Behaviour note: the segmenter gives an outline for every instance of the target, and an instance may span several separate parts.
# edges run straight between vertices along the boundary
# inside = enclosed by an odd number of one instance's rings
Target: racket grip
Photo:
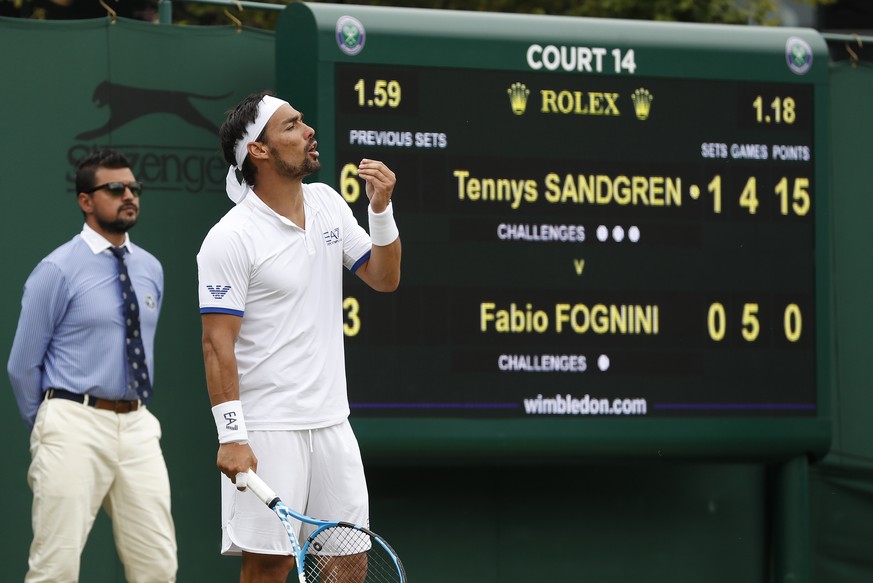
[[[253,493],[264,503],[271,508],[273,507],[278,498],[274,491],[250,468],[247,472],[247,489]]]

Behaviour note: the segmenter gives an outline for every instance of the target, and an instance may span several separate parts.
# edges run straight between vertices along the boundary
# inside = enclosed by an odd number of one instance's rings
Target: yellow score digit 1
[[[721,176],[716,174],[707,186],[708,191],[713,195],[713,211],[717,214],[721,213]]]
[[[357,92],[358,98],[358,103],[359,107],[363,107],[366,103],[365,88],[365,83],[363,79],[359,79],[356,83],[353,88]]]

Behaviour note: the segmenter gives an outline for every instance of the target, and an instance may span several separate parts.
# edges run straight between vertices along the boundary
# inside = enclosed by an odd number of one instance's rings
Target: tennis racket
[[[286,530],[291,544],[300,583],[407,583],[407,578],[402,564],[397,555],[384,539],[364,527],[345,522],[328,521],[312,518],[298,513],[286,506],[275,493],[251,468],[245,476],[247,488],[276,513]],[[295,533],[292,518],[317,527],[301,546]]]

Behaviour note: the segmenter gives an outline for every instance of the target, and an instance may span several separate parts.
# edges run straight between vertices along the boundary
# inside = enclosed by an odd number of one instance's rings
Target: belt
[[[86,405],[98,409],[112,411],[116,413],[124,413],[136,411],[140,406],[140,400],[110,400],[92,397],[86,394],[78,394],[63,389],[53,388],[49,388],[45,393],[45,399],[51,399],[58,398],[72,401]]]

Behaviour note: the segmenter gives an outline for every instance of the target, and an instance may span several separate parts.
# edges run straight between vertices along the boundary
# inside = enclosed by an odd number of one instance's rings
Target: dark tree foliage
[[[740,24],[778,25],[778,0],[492,0],[328,0],[336,4],[347,4],[555,15],[651,20]],[[273,0],[262,2],[269,5],[262,9],[237,5],[230,0],[227,6],[199,3],[195,0],[172,0],[173,23],[185,25],[239,25],[273,30],[279,13],[276,7],[287,4],[290,0]],[[99,0],[0,0],[0,15],[48,19],[91,18],[104,16],[108,13]],[[104,4],[121,16],[156,21],[158,0],[102,0]],[[858,0],[798,0],[810,5],[848,4]]]

